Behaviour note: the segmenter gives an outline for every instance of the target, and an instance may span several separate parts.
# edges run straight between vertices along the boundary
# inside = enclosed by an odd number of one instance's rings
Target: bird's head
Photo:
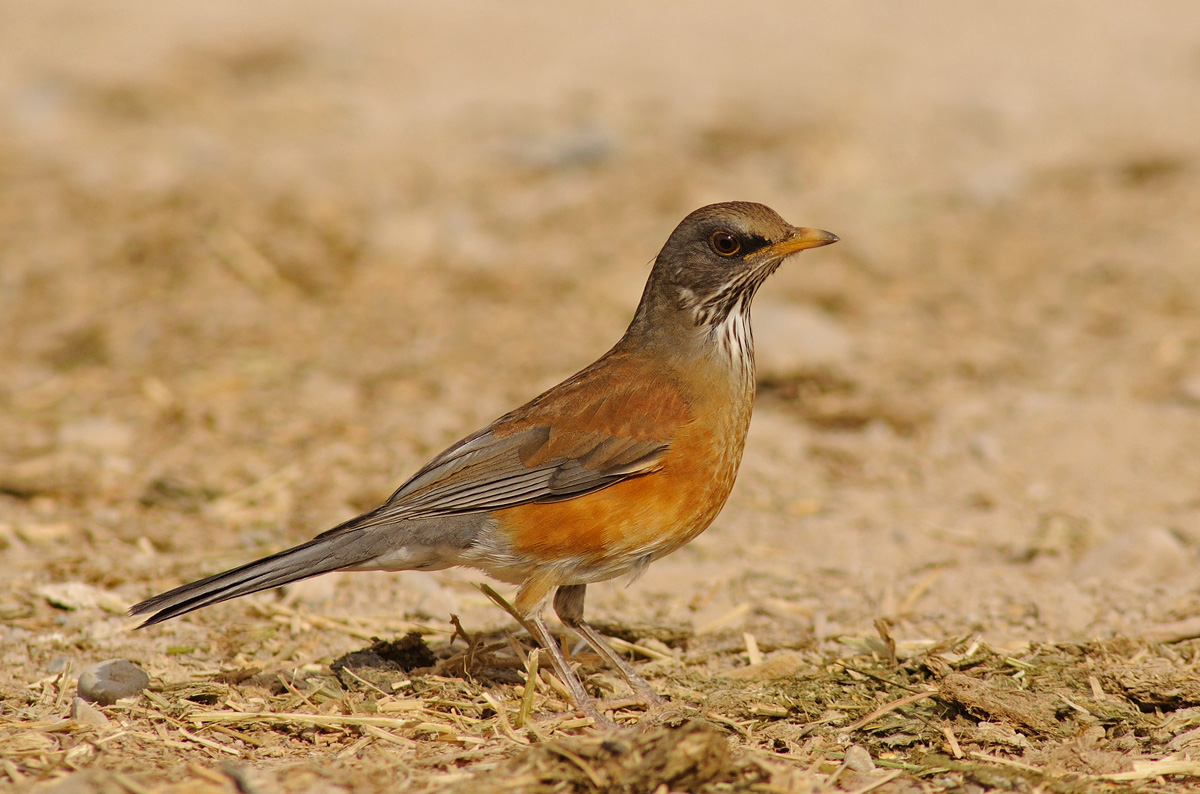
[[[727,202],[703,207],[686,216],[672,233],[656,259],[639,313],[682,312],[695,327],[712,329],[721,326],[732,316],[747,318],[750,304],[759,286],[775,271],[785,258],[800,251],[837,242],[839,238],[829,232],[790,225],[773,210],[761,204],[746,202]]]

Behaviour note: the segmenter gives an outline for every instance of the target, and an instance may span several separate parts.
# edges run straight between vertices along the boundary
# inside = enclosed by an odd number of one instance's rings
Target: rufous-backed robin
[[[595,363],[442,452],[402,485],[384,504],[291,549],[176,588],[133,606],[132,614],[152,613],[143,625],[153,624],[219,602],[336,570],[434,570],[467,565],[519,586],[513,606],[531,628],[578,707],[598,719],[600,715],[548,630],[541,614],[553,593],[553,607],[566,626],[576,631],[648,701],[659,701],[650,687],[583,618],[587,584],[640,573],[653,561],[683,546],[708,527],[726,502],[740,464],[756,387],[749,307],[758,288],[790,254],[838,241],[828,232],[788,225],[777,213],[762,204],[733,202],[706,206],[688,215],[675,229],[656,258],[634,318],[621,340]]]

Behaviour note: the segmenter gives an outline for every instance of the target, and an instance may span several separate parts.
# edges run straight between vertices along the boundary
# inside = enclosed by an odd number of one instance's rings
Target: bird
[[[712,523],[730,495],[742,457],[755,394],[754,352],[749,310],[757,290],[785,259],[801,251],[838,242],[836,234],[792,225],[764,204],[737,201],[706,205],[684,217],[655,258],[632,321],[619,341],[593,364],[441,452],[399,487],[383,504],[292,548],[176,588],[133,605],[130,615],[146,615],[143,628],[210,605],[334,571],[428,571],[463,565],[518,587],[511,607],[543,649],[577,709],[596,723],[610,724],[566,660],[542,615],[547,606],[624,678],[643,703],[665,702],[583,617],[587,585],[622,577],[631,582],[653,562],[692,541]]]

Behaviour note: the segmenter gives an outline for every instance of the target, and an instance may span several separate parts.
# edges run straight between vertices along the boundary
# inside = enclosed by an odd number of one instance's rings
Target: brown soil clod
[[[1063,724],[1059,721],[1052,697],[1000,686],[991,682],[972,678],[960,673],[953,673],[943,678],[939,685],[939,698],[961,708],[980,719],[993,719],[1016,724],[1042,736],[1058,736],[1066,732]]]
[[[391,641],[375,638],[368,648],[343,655],[334,661],[329,667],[336,673],[343,668],[357,669],[364,668],[383,670],[409,672],[415,669],[433,667],[437,662],[437,658],[418,632],[410,632],[403,639]]]

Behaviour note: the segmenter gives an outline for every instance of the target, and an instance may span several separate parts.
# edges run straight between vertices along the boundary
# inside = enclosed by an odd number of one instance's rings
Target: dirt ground
[[[1192,2],[936,2],[559,4],[237,3],[45,0],[0,7],[0,790],[51,792],[700,791],[1186,791],[1200,782],[1200,21]],[[432,454],[596,358],[626,327],[652,258],[680,217],[702,204],[734,198],[767,202],[791,222],[833,230],[843,242],[793,259],[764,288],[755,307],[760,394],[739,484],[713,528],[628,587],[614,581],[589,588],[589,611],[672,704],[666,711],[615,708],[628,731],[600,737],[570,713],[515,623],[482,594],[475,572],[333,575],[136,632],[124,609],[161,590],[295,543],[378,502]],[[68,718],[79,671],[106,658],[128,658],[152,677],[148,691],[77,720]],[[612,674],[581,650],[577,662],[594,692],[625,693]],[[379,646],[373,664],[333,664],[379,637],[405,646]]]

